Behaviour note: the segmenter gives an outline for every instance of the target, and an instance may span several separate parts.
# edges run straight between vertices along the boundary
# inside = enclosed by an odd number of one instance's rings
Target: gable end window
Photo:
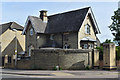
[[[30,36],[34,35],[33,34],[33,29],[31,27],[30,32]]]
[[[91,25],[87,24],[85,26],[85,32],[86,34],[90,34],[90,26]]]

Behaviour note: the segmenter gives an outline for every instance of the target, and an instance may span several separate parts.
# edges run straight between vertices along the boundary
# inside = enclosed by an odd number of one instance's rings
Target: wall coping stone
[[[32,49],[31,51],[35,53],[36,52],[50,53],[56,53],[60,52],[71,53],[88,53],[92,51],[91,49],[67,49],[53,48],[43,48],[39,49]]]

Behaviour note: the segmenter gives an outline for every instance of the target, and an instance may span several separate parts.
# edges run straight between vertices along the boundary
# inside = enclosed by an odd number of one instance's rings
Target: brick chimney
[[[41,10],[40,13],[40,18],[41,18],[43,22],[47,23],[48,19],[47,18],[47,11],[45,10]]]

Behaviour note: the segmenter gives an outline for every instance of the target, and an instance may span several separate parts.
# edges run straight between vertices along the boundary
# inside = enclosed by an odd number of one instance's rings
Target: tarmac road
[[[20,70],[6,69],[2,69],[1,73],[0,71],[2,78],[2,80],[8,80],[6,79],[12,80],[16,79],[17,80],[21,79],[24,80],[37,80],[35,79],[44,80],[62,80],[60,79],[65,80],[88,80],[86,79],[91,80],[108,80],[106,79],[111,80],[119,80],[119,72],[117,71],[112,71],[96,70],[74,70],[76,71],[70,70],[55,71],[45,70]]]

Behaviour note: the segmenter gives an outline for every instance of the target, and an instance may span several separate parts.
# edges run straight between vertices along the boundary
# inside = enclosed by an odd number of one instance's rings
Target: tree
[[[106,39],[105,42],[102,43],[114,43],[110,41],[112,40]]]
[[[103,60],[103,43],[113,43],[111,40],[107,39],[102,43],[101,43],[100,47],[97,47],[95,48],[99,50],[99,60]]]
[[[109,27],[112,32],[113,36],[115,37],[114,40],[115,41],[119,44],[117,45],[120,46],[120,8],[117,9],[119,10],[114,11],[114,16],[111,17],[112,21],[113,21],[111,25]]]

